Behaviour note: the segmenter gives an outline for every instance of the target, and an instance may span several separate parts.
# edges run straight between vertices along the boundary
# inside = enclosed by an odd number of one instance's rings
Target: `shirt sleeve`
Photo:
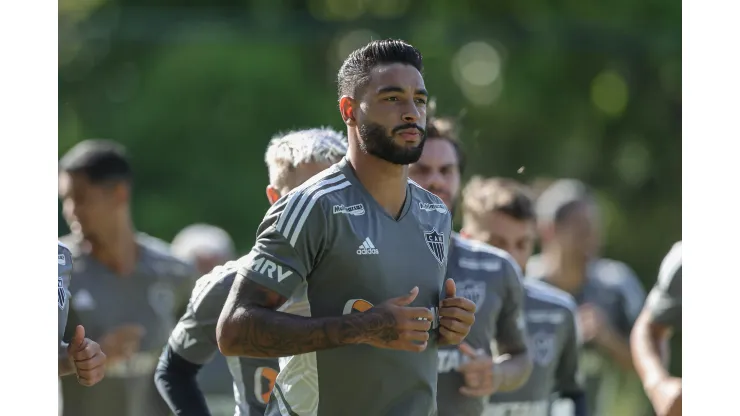
[[[70,304],[70,295],[69,286],[71,282],[72,261],[72,257],[69,249],[60,242],[58,242],[58,330],[58,344],[60,347],[63,340],[64,334],[68,319]]]
[[[505,269],[504,275],[506,282],[507,291],[504,301],[497,323],[497,332],[496,341],[502,351],[514,349],[526,348],[526,327],[523,313],[524,293],[523,295],[522,275],[519,266],[510,258],[504,258],[503,266]]]
[[[256,243],[245,259],[239,273],[249,279],[289,299],[297,287],[307,280],[311,272],[320,259],[328,234],[329,222],[320,200],[321,191],[312,193],[303,190],[289,194],[279,200],[267,213],[258,230]]]
[[[611,261],[608,266],[611,270],[609,272],[614,273],[617,280],[618,293],[620,294],[621,310],[620,316],[616,320],[618,330],[623,336],[628,337],[634,324],[642,310],[646,297],[645,291],[634,271],[628,266],[622,262]]]
[[[682,291],[682,284],[681,280],[682,272],[682,255],[680,245],[676,245],[668,254],[664,259],[661,265],[659,272],[658,279],[651,291],[647,301],[646,306],[652,320],[657,323],[672,327],[681,327]]]
[[[556,378],[555,391],[561,395],[566,395],[583,392],[582,378],[578,364],[581,345],[581,340],[577,322],[577,317],[574,309],[572,310],[567,310],[567,317],[564,323],[567,327],[565,332],[564,343],[556,369]],[[575,309],[575,300],[572,305]]]
[[[176,325],[168,341],[172,351],[189,362],[196,364],[205,364],[213,359],[218,350],[216,338],[216,326],[221,312],[237,270],[236,263],[228,263],[227,265],[217,268],[211,273],[198,280],[193,290],[185,312]]]

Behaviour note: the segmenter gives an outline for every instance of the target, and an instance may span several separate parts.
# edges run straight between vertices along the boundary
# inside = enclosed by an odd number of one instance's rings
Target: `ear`
[[[275,204],[279,199],[280,198],[280,194],[276,188],[269,184],[266,188],[266,195],[268,200],[271,205]]]
[[[354,109],[356,104],[354,99],[348,96],[342,96],[339,102],[339,107],[342,118],[346,125],[350,127],[356,127],[356,121],[354,113]]]
[[[547,244],[554,240],[555,236],[555,226],[553,222],[548,222],[538,226],[539,237],[542,244]]]
[[[129,184],[121,182],[122,183],[115,184],[111,190],[114,200],[117,205],[127,204],[130,200],[131,190]]]

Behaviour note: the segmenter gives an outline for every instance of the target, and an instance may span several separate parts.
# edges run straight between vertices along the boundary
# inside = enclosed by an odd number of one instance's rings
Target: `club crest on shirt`
[[[555,337],[551,334],[543,332],[536,332],[531,336],[530,340],[533,353],[533,359],[535,363],[543,367],[548,366],[553,360],[555,353]]]
[[[455,281],[456,285],[456,291],[457,295],[461,296],[473,302],[479,311],[485,299],[486,291],[486,283],[482,281],[468,280],[462,280],[460,281]]]
[[[58,305],[59,309],[64,309],[66,302],[67,297],[65,288],[64,287],[63,277],[59,275],[58,280]]]
[[[424,236],[426,244],[434,256],[440,264],[443,264],[445,259],[445,247],[444,234],[440,232],[433,228],[431,231],[424,232]]]

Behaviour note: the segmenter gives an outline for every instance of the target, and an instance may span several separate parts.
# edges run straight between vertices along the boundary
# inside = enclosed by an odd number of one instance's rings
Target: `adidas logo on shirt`
[[[359,255],[375,255],[379,254],[379,251],[375,247],[368,237],[364,241],[359,247],[357,251],[358,256]]]

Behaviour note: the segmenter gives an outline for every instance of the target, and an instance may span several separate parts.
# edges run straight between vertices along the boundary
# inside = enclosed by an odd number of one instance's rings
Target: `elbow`
[[[235,318],[231,313],[227,314],[223,313],[220,317],[216,329],[216,340],[220,353],[225,356],[237,356],[244,355],[249,352],[245,350],[246,345],[241,345],[240,339],[244,338],[239,334],[243,330]]]

